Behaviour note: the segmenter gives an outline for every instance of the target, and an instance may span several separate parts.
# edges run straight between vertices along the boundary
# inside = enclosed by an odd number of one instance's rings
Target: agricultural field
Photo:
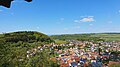
[[[101,37],[99,38],[103,39],[107,41],[120,41],[120,34],[115,33],[111,34],[106,34],[108,33],[104,34],[97,34],[89,36],[91,37]]]
[[[92,40],[96,41],[94,40],[100,41],[98,40],[111,41],[120,41],[120,34],[118,33],[93,33],[91,34],[72,34],[58,35],[52,35],[51,38],[55,40],[57,39],[62,40],[81,40],[85,41],[90,40],[91,41]]]

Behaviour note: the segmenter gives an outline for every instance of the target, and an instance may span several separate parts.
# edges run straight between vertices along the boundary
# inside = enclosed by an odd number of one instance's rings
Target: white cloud
[[[95,22],[94,17],[91,17],[87,16],[89,17],[85,17],[80,20],[80,22],[94,22],[94,20]]]
[[[94,22],[95,20],[94,21],[94,16],[90,16],[84,17],[82,15],[82,19],[78,20],[74,20],[74,22]]]

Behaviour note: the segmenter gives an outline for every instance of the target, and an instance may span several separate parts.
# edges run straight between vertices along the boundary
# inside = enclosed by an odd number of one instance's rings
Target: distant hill
[[[0,41],[9,42],[20,42],[18,41],[27,42],[39,42],[37,41],[42,42],[51,42],[52,41],[49,36],[46,35],[42,33],[33,31],[19,31],[21,32],[16,32],[8,33],[0,34]]]
[[[52,35],[51,38],[55,40],[57,39],[62,40],[81,40],[86,41],[84,40],[92,41],[93,40],[97,41],[101,40],[110,41],[120,41],[120,33],[92,33],[88,34],[72,34],[58,35]]]

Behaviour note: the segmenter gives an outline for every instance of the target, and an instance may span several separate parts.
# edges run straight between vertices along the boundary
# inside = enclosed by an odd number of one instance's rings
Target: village
[[[27,58],[29,58],[35,55],[37,53],[35,52],[46,50],[44,49],[49,49],[50,60],[51,60],[58,63],[60,66],[61,67],[108,67],[113,64],[119,64],[120,62],[120,53],[116,53],[119,52],[120,52],[120,42],[114,42],[116,41],[110,42],[103,42],[101,41],[97,43],[86,41],[85,41],[69,40],[69,44],[58,44],[52,43],[47,45],[43,45],[28,51],[27,52]]]

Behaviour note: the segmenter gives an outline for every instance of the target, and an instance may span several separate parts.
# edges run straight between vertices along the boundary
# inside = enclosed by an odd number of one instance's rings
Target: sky
[[[114,32],[120,32],[120,0],[34,0],[30,3],[26,2],[22,0],[16,0],[12,2],[11,8],[6,8],[2,6],[0,6],[0,33],[10,32],[23,31],[36,31],[44,33],[49,35],[54,34],[70,34],[89,33],[95,33]]]

